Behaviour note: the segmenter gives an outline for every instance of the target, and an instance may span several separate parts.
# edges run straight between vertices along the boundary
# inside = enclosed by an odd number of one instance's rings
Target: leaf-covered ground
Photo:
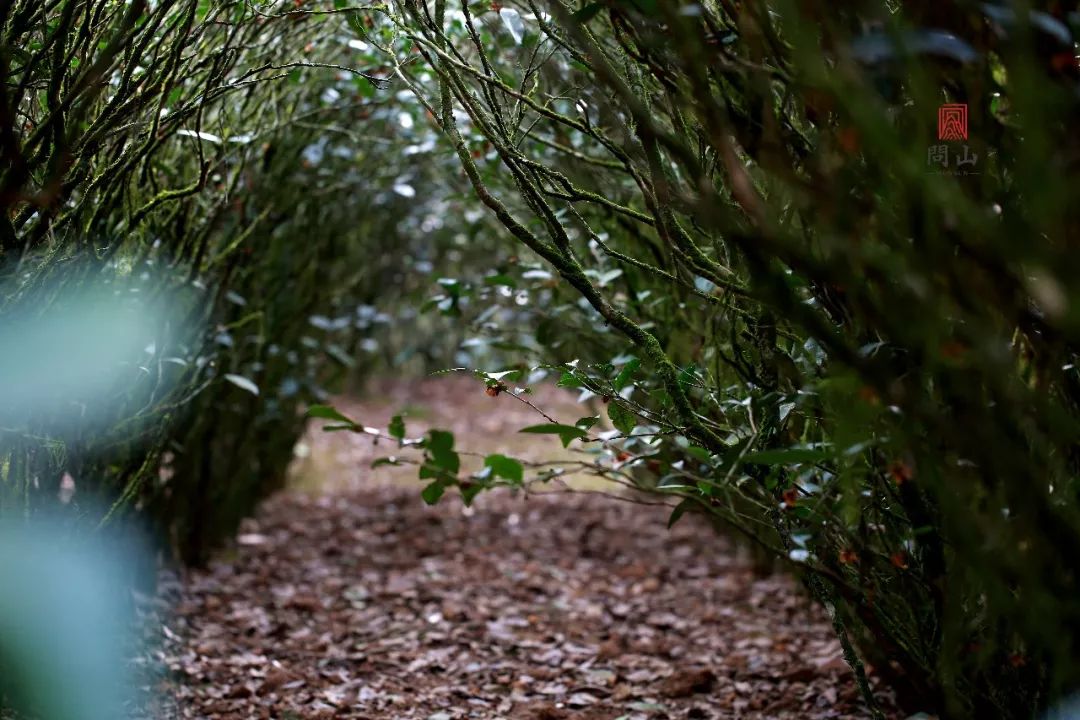
[[[732,544],[688,517],[668,532],[666,509],[584,495],[482,495],[470,510],[453,497],[432,508],[422,505],[415,486],[382,482],[284,493],[270,500],[208,571],[192,573],[174,591],[173,615],[164,626],[163,660],[174,676],[168,684],[179,718],[318,718],[591,720],[685,718],[869,718],[822,612],[810,606],[793,581],[782,576],[760,577]]]

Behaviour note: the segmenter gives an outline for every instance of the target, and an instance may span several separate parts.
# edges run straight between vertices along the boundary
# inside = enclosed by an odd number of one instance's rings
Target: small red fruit
[[[889,468],[889,472],[895,484],[900,486],[914,478],[914,472],[910,465],[902,461],[894,461]]]

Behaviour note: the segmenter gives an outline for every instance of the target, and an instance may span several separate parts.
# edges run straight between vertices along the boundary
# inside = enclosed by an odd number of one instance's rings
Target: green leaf
[[[748,454],[741,459],[745,463],[768,465],[780,465],[817,462],[832,457],[832,453],[826,450],[801,448],[789,448],[783,449],[765,450]]]
[[[520,380],[523,375],[523,371],[519,369],[513,369],[505,371],[486,373],[481,372],[480,375],[486,379],[496,381],[503,381],[516,382]]]
[[[521,433],[544,434],[557,434],[565,448],[576,438],[583,438],[587,436],[586,431],[579,427],[560,424],[551,423],[549,424],[541,424],[527,427],[520,430]]]
[[[584,430],[588,430],[595,426],[600,420],[600,416],[587,416],[581,418],[575,422],[575,426]]]
[[[680,372],[677,381],[681,389],[684,393],[687,392],[691,384],[695,381],[697,370],[696,365],[690,364]]]
[[[460,485],[460,493],[463,501],[466,506],[471,506],[473,499],[486,487],[479,483],[468,483]]]
[[[425,487],[421,492],[421,496],[425,503],[432,505],[436,504],[443,495],[445,491],[445,486],[442,481],[436,480]]]
[[[625,435],[629,435],[635,426],[637,419],[635,415],[618,403],[613,401],[608,406],[608,415],[614,427]]]
[[[640,366],[640,360],[635,357],[627,362],[614,381],[613,385],[618,392],[630,383],[633,375]]]
[[[454,444],[454,435],[450,432],[436,429],[429,431],[426,446],[433,453],[452,451]]]
[[[426,447],[435,466],[446,473],[452,475],[456,475],[460,468],[460,457],[453,449],[454,443],[454,437],[452,433],[440,430],[430,430]]]
[[[691,445],[685,448],[685,452],[701,462],[706,463],[711,462],[711,455],[709,451],[699,446]]]
[[[373,469],[384,466],[402,466],[401,462],[395,458],[387,457],[383,457],[374,460],[369,467]]]
[[[578,388],[582,386],[582,382],[572,373],[568,371],[564,371],[560,379],[557,384],[558,387],[569,388]]]
[[[485,466],[491,468],[493,474],[519,485],[523,483],[524,470],[522,464],[516,460],[500,454],[491,454],[486,457],[484,461]]]
[[[327,405],[314,405],[309,407],[305,415],[308,418],[317,418],[333,420],[347,424],[352,427],[356,427],[360,424],[346,416],[331,406]]]
[[[597,15],[603,8],[603,4],[599,2],[592,2],[587,4],[573,14],[573,18],[580,23],[586,23]]]
[[[256,396],[259,396],[259,388],[253,381],[246,377],[234,374],[225,374],[224,376],[225,380]]]
[[[401,415],[394,415],[390,423],[388,429],[389,434],[400,441],[404,439],[406,433],[404,421]]]
[[[181,85],[177,85],[169,94],[166,101],[169,107],[176,107],[180,102],[184,93],[184,87]]]
[[[352,424],[337,424],[333,425],[326,425],[321,429],[325,432],[350,431],[358,431],[359,427]]]
[[[667,523],[668,529],[672,528],[687,511],[694,505],[695,501],[687,497],[675,506],[671,514]]]
[[[362,16],[359,11],[353,11],[346,14],[349,25],[357,36],[362,39],[366,37],[367,33],[367,29],[364,25]]]
[[[505,274],[497,274],[484,277],[484,284],[491,286],[496,286],[500,285],[513,288],[516,287],[516,281],[511,277]]]

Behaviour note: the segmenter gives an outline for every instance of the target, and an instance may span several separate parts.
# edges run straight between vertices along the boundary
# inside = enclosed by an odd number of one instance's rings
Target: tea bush
[[[518,358],[533,375],[555,372],[563,385],[605,398],[611,433],[595,417],[528,428],[594,449],[582,464],[597,474],[674,498],[673,522],[684,512],[702,512],[797,566],[812,594],[830,609],[849,660],[865,688],[861,656],[892,682],[912,710],[931,708],[950,717],[1029,717],[1080,684],[1076,650],[1077,444],[1076,178],[1080,148],[1074,129],[1080,102],[1075,40],[1076,4],[935,3],[827,5],[802,2],[504,2],[457,4],[437,1],[373,8],[363,34],[395,38],[379,46],[453,147],[472,188],[527,261],[459,281],[460,288],[507,282],[539,299],[555,323],[538,326]],[[423,452],[420,473],[429,502],[456,485],[468,500],[484,487],[525,484],[521,462],[493,455],[482,473],[460,478],[452,437],[441,431],[407,442],[399,425],[390,434]],[[476,366],[491,394],[523,393],[524,369],[490,372]],[[939,139],[939,114],[948,105],[965,105],[963,137]],[[547,482],[560,472],[548,466],[533,476]]]
[[[407,133],[379,66],[368,66],[342,13],[301,10],[295,5],[193,0],[40,2],[25,0],[1,8],[3,83],[0,99],[1,319],[8,355],[0,449],[0,508],[27,516],[60,508],[65,482],[76,487],[67,507],[71,521],[93,528],[133,512],[153,522],[179,556],[198,563],[265,494],[280,486],[303,424],[301,408],[326,398],[328,390],[388,364],[447,362],[458,343],[437,321],[412,334],[393,321],[410,309],[395,300],[427,288],[436,266],[457,267],[484,246],[455,243],[420,225],[428,214],[446,213],[454,193],[438,192],[419,200],[439,171],[428,127]],[[28,343],[31,328],[43,337]]]
[[[6,338],[32,338],[6,361],[0,449],[0,508],[27,516],[61,504],[89,528],[139,510],[186,560],[200,562],[262,495],[280,486],[306,409],[350,429],[358,426],[324,405],[330,391],[388,365],[401,374],[450,361],[473,368],[495,397],[550,377],[585,397],[603,398],[606,417],[542,418],[530,429],[584,450],[578,468],[673,501],[672,521],[695,511],[793,566],[831,613],[848,658],[865,689],[863,659],[889,680],[910,707],[957,717],[1029,717],[1080,685],[1076,591],[1078,414],[1076,260],[1078,135],[1077,2],[818,4],[801,0],[417,2],[166,0],[16,0],[0,7],[0,282],[0,322]],[[535,467],[495,454],[480,474],[462,478],[452,436],[439,430],[412,441],[398,421],[386,433],[418,451],[429,502],[456,485],[468,500],[486,487],[557,481],[566,463]]]

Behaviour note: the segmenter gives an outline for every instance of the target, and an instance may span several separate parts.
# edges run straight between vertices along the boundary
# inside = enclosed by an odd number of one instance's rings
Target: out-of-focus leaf
[[[697,368],[693,363],[680,371],[677,380],[679,385],[683,392],[687,392],[689,388],[696,378]]]
[[[463,502],[467,507],[471,505],[476,496],[486,487],[482,484],[473,482],[474,483],[463,483],[460,487],[460,492]]]
[[[862,36],[852,41],[850,48],[852,56],[860,62],[871,65],[900,60],[906,55],[929,55],[948,58],[962,64],[974,62],[978,57],[978,53],[970,44],[953,34],[942,30],[924,29],[901,34],[898,39],[883,33],[874,33]]]
[[[522,433],[543,434],[554,434],[559,436],[564,447],[567,447],[574,439],[586,437],[587,435],[586,431],[579,427],[560,424],[551,423],[549,424],[540,424],[524,428],[518,431]]]
[[[346,14],[347,15],[348,23],[350,27],[358,37],[362,39],[366,37],[367,33],[367,29],[364,24],[363,17],[359,11],[353,11]]]
[[[635,357],[628,361],[615,379],[613,384],[616,390],[619,391],[629,384],[634,374],[639,367],[641,363],[639,359]]]
[[[781,465],[819,462],[834,456],[831,452],[821,449],[801,448],[780,449],[766,450],[750,453],[742,458],[743,463],[766,465]]]
[[[573,13],[573,18],[580,23],[586,23],[595,17],[603,8],[603,4],[599,2],[591,2],[581,8]]]
[[[691,509],[695,501],[689,498],[683,500],[674,507],[667,523],[669,529],[673,527],[689,509]]]
[[[328,425],[321,428],[325,432],[354,431],[360,430],[357,426],[349,424],[337,424],[333,425]]]
[[[484,282],[486,285],[499,286],[516,287],[516,281],[510,276],[503,274],[488,275],[484,278]]]
[[[404,439],[406,431],[402,415],[394,415],[389,425],[388,431],[391,436],[399,440]]]
[[[577,388],[582,386],[582,382],[572,373],[568,371],[564,371],[557,384],[558,387],[571,388]]]
[[[608,415],[614,427],[626,436],[632,431],[636,424],[636,416],[617,402],[611,402],[608,406]]]
[[[225,374],[224,377],[227,381],[256,396],[260,395],[258,386],[250,379],[240,375],[232,374]]]
[[[1072,34],[1067,26],[1053,16],[1045,12],[1032,10],[1029,15],[1030,24],[1040,33],[1050,38],[1061,48],[1071,48],[1073,43]],[[1014,29],[1017,19],[1015,8],[1007,5],[992,3],[982,3],[981,8],[986,16],[996,24],[999,35],[1006,36]]]
[[[523,481],[524,471],[523,466],[519,461],[500,454],[491,454],[486,457],[484,461],[485,466],[490,468],[493,474],[520,485]]]
[[[658,0],[629,0],[627,1],[643,13],[651,16],[657,14],[658,10]]]
[[[519,45],[522,44],[525,32],[525,26],[520,14],[517,10],[510,8],[501,8],[499,14],[504,26],[513,38],[515,43]]]
[[[424,487],[420,495],[426,504],[431,505],[436,504],[443,495],[445,491],[445,485],[441,480],[436,480]]]
[[[360,425],[333,407],[328,405],[314,405],[309,407],[305,415],[309,418],[317,418],[334,420],[356,426]]]
[[[581,418],[575,422],[575,426],[576,426],[584,430],[588,430],[595,426],[600,420],[600,416],[587,416]]]
[[[440,430],[430,430],[425,445],[435,466],[450,475],[455,475],[460,469],[460,457],[454,450],[454,437],[452,433]]]

